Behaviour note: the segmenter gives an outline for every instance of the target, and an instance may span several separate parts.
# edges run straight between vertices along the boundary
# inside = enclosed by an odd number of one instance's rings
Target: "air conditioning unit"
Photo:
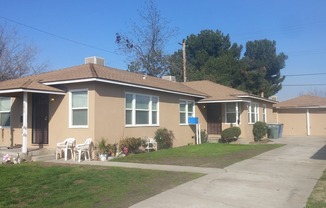
[[[93,57],[86,57],[85,60],[85,64],[87,64],[91,63],[100,65],[104,66],[105,64],[105,60],[106,59],[95,56],[91,56]]]
[[[275,101],[279,101],[278,100],[277,96],[272,96],[268,99]]]
[[[174,76],[162,76],[162,79],[174,82],[176,82],[176,77]]]

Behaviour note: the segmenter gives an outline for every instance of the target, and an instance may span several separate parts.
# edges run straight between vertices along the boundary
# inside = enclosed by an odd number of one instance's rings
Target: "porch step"
[[[208,139],[207,142],[210,143],[218,143],[219,139],[220,139],[220,135],[208,135]]]

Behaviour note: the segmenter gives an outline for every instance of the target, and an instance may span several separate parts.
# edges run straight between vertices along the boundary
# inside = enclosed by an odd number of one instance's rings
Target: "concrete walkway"
[[[166,191],[132,206],[132,208],[174,207],[219,208],[286,208],[303,208],[313,188],[326,166],[326,139],[309,137],[307,138],[290,138],[277,140],[277,142],[289,144],[285,146],[265,153],[248,160],[240,162],[225,168],[226,172],[210,173],[208,175]]]
[[[79,163],[74,161],[52,160],[50,162],[113,166],[161,170],[193,172],[204,173],[208,175],[186,183],[133,205],[132,208],[154,208],[165,207],[169,208],[180,207],[208,208],[212,207],[227,208],[290,208],[303,208],[313,188],[326,166],[326,138],[321,138],[308,137],[304,138],[287,138],[273,140],[277,143],[283,143],[288,145],[283,147],[264,153],[251,159],[234,164],[223,169],[158,165],[92,161]]]

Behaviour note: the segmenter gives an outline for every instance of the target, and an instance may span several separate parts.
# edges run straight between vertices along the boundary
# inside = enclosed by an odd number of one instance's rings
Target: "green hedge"
[[[266,123],[264,122],[259,122],[259,121],[255,123],[253,127],[253,133],[255,142],[256,141],[261,141],[262,138],[267,134],[267,130],[268,128]]]
[[[241,129],[238,127],[229,127],[231,128],[224,129],[221,134],[221,138],[222,142],[231,143],[229,142],[235,141],[237,140],[241,133]]]
[[[155,133],[155,137],[154,137],[157,143],[158,147],[158,149],[168,149],[173,147],[173,140],[175,139],[174,135],[172,131],[165,128],[160,128],[162,129],[158,129]]]

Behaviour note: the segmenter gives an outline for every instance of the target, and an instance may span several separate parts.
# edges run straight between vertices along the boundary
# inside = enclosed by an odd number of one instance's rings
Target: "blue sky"
[[[181,48],[179,43],[190,34],[196,34],[205,29],[220,30],[225,34],[230,34],[231,41],[245,46],[246,42],[265,38],[276,41],[278,52],[283,52],[289,56],[285,67],[282,71],[282,75],[326,73],[326,0],[275,0],[271,1],[255,0],[240,1],[236,0],[157,0],[157,6],[161,13],[169,22],[169,26],[179,29],[177,35],[168,42],[166,50],[171,53]],[[35,0],[31,1],[15,0],[0,0],[0,23],[17,29],[23,40],[31,43],[39,49],[37,62],[47,62],[49,66],[48,71],[83,64],[85,57],[98,56],[105,58],[107,66],[123,69],[127,69],[127,57],[116,49],[115,38],[115,32],[127,32],[131,21],[137,21],[139,17],[137,12],[144,4],[145,0],[121,0],[117,1],[109,0],[57,0],[53,1]],[[309,84],[325,84],[313,86],[285,86],[277,95],[280,101],[295,97],[302,93],[317,90],[326,91],[326,75],[321,74],[312,76],[288,76],[282,84],[286,85]],[[23,24],[63,37],[106,50],[99,50],[70,42],[61,39],[6,20],[2,16]]]

